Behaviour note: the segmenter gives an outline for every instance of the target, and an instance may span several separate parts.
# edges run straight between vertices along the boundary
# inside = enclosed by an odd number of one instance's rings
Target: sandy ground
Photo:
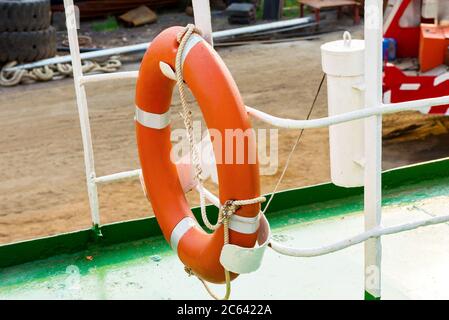
[[[65,232],[91,226],[85,180],[82,144],[72,81],[67,80],[46,84],[32,85],[0,90],[0,243],[8,242]],[[282,117],[305,118],[322,75],[319,50],[320,43],[340,37],[340,34],[329,34],[318,40],[269,45],[255,45],[221,49],[220,54],[230,69],[247,104]],[[89,85],[87,89],[94,146],[97,176],[139,168],[134,132],[134,80]],[[329,181],[328,129],[313,129],[305,132],[282,185],[281,189]],[[139,181],[133,180],[99,187],[102,223],[149,216],[151,212],[150,206],[144,196]],[[387,168],[449,154],[446,134],[416,143],[400,142],[402,148],[397,144],[387,143],[384,152],[384,167]],[[279,130],[279,155],[281,169],[298,131]],[[313,118],[326,116],[327,110],[325,86],[313,113]],[[262,177],[262,192],[270,192],[279,176],[280,168],[276,175]],[[179,101],[176,94],[173,103],[173,126],[181,129],[182,123],[177,115],[180,109]],[[192,205],[197,204],[197,196],[188,194]],[[254,127],[265,127],[261,123],[254,121]],[[412,121],[423,116],[411,114]]]

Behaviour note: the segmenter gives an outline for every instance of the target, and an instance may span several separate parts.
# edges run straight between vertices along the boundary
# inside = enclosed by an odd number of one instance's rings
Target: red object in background
[[[418,100],[427,98],[431,98],[443,96],[449,93],[449,74],[444,74],[440,76],[409,76],[405,74],[398,68],[392,64],[388,63],[384,67],[383,92],[384,90],[384,103],[396,103],[400,102]],[[423,113],[436,114],[448,114],[449,105],[433,106],[427,111],[422,111]]]
[[[445,56],[447,49],[449,45],[449,29],[446,27],[442,27],[434,25],[428,24],[421,24],[421,31],[420,44],[419,55],[420,71],[425,72],[439,66],[444,63]]]
[[[425,24],[415,27],[401,27],[400,24],[401,19],[409,6],[414,5],[413,0],[396,0],[401,2],[395,8],[390,19],[386,21],[384,36],[386,38],[394,38],[397,42],[397,58],[419,58],[422,72],[435,68],[444,63],[444,57],[449,44],[449,28],[430,26]],[[449,71],[437,76],[429,76],[419,75],[409,76],[393,64],[389,63],[384,66],[383,89],[383,93],[384,103],[395,103],[439,97],[449,95]],[[449,105],[432,106],[427,110],[420,110],[423,113],[449,115]],[[420,16],[412,20],[424,23],[434,23],[433,19],[423,19],[419,13]]]
[[[391,13],[395,15],[392,20],[384,34],[384,38],[394,38],[397,42],[397,58],[413,57],[417,57],[419,52],[420,32],[420,27],[400,27],[400,20],[409,5],[411,4],[412,0],[403,0],[396,13]]]
[[[124,13],[141,5],[145,5],[152,9],[179,5],[180,1],[178,0],[83,0],[74,2],[80,11],[80,15],[81,19],[88,18],[104,17],[110,15],[115,15]],[[52,12],[64,12],[64,5],[61,3],[52,5]]]

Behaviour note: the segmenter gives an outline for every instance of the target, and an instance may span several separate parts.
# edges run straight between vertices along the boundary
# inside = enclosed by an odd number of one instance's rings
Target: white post
[[[80,81],[83,75],[82,70],[77,31],[77,22],[76,15],[77,9],[73,4],[73,0],[64,0],[65,11],[66,15],[66,22],[72,62],[74,83],[81,130],[83,146],[85,167],[86,174],[88,195],[93,225],[97,227],[100,223],[97,187],[95,181],[94,157],[92,143],[88,110],[86,94],[84,86],[81,85]]]
[[[365,161],[364,194],[365,230],[368,230],[379,227],[381,223],[381,206],[382,194],[381,186],[382,152],[382,116],[378,115],[365,119]],[[377,107],[381,107],[382,97],[382,40],[383,0],[365,0],[365,79],[366,85],[365,100],[366,108]],[[379,299],[381,295],[381,238],[368,239],[365,243],[365,299]]]
[[[210,7],[209,0],[192,0],[193,10],[194,16],[194,20],[196,27],[202,31],[203,38],[213,46],[212,30],[211,17],[211,12]]]

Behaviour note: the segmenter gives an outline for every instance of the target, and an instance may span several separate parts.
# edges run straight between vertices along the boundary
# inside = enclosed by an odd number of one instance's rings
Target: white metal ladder
[[[106,81],[111,80],[137,78],[138,72],[136,71],[109,73],[107,74],[83,75],[78,38],[77,27],[76,7],[73,3],[73,0],[64,0],[67,28],[73,72],[74,83],[82,137],[83,144],[86,179],[92,222],[95,228],[99,227],[101,223],[98,196],[97,185],[132,178],[138,177],[140,173],[140,169],[123,172],[97,177],[95,171],[94,157],[87,99],[85,85],[89,83]],[[212,34],[210,8],[208,1],[194,0],[193,3],[196,15],[195,20],[196,25],[200,27],[203,33],[205,39],[212,43]]]

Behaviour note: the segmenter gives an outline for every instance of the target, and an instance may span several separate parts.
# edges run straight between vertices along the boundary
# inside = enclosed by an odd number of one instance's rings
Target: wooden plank
[[[352,6],[356,5],[358,6],[360,5],[357,1],[353,0],[298,0],[298,3],[301,4],[309,6],[315,9],[329,8],[345,6],[351,5]]]
[[[338,8],[338,18],[342,17],[341,16],[341,8],[345,6],[352,6],[354,9],[354,23],[359,25],[360,21],[360,3],[354,0],[297,0],[300,7],[300,17],[304,17],[304,7],[305,5],[314,9],[315,13],[315,19],[318,24],[320,21],[320,10],[326,8]]]

